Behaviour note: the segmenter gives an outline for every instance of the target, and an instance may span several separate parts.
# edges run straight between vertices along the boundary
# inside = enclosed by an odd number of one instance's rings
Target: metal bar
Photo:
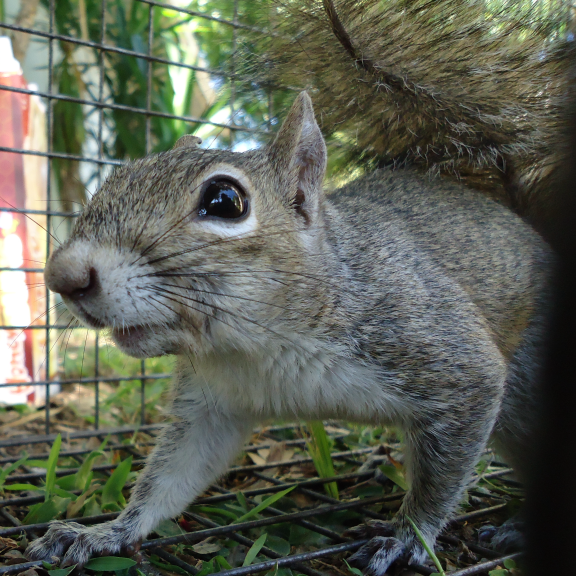
[[[88,438],[104,434],[115,435],[133,433],[137,430],[141,432],[147,432],[161,429],[166,425],[160,424],[152,424],[138,427],[132,426],[120,427],[97,431],[91,430],[85,430],[71,433],[66,436],[71,439]],[[52,444],[57,435],[55,434],[48,435],[26,436],[20,436],[13,438],[0,440],[0,448],[42,443]],[[128,380],[134,379],[132,378],[125,378]]]
[[[95,100],[89,100],[63,95],[46,93],[25,89],[6,86],[0,84],[0,90],[28,94],[32,94],[47,98],[49,100],[57,100],[80,104],[100,108],[129,112],[142,115],[148,115],[166,119],[179,120],[191,123],[205,124],[237,131],[252,133],[264,133],[266,132],[258,128],[252,128],[244,126],[214,122],[208,119],[204,119],[188,116],[183,116],[152,110],[147,110],[140,108],[126,105],[106,103]],[[6,151],[13,151],[9,149]]]
[[[253,573],[268,571],[277,567],[290,566],[300,562],[313,560],[315,559],[355,550],[369,541],[367,540],[359,540],[350,542],[324,548],[316,551],[286,556],[279,559],[272,560],[244,567],[235,568],[230,570],[224,570],[217,572],[221,576],[242,576]]]
[[[150,154],[151,148],[151,119],[150,115],[151,109],[152,87],[152,76],[153,72],[152,67],[152,48],[154,24],[153,17],[153,10],[154,6],[150,3],[148,13],[148,29],[147,58],[147,84],[146,107],[146,154]]]
[[[356,501],[342,503],[334,505],[323,506],[294,513],[288,513],[281,516],[276,516],[232,524],[176,536],[160,538],[147,541],[142,544],[142,549],[146,549],[151,547],[193,542],[205,539],[212,536],[222,535],[226,535],[232,532],[276,524],[288,523],[293,521],[312,517],[334,512],[380,503],[386,501],[386,496],[379,496]]]
[[[299,563],[294,564],[298,571],[307,575],[308,576],[324,576],[319,572],[309,568],[303,564]],[[250,547],[254,544],[254,541],[244,536],[237,534],[231,534],[229,538],[245,546]],[[214,522],[196,514],[189,514],[196,522],[203,524],[209,527],[217,527],[218,525]],[[260,553],[270,558],[277,559],[282,557],[280,554],[265,546],[260,549]]]
[[[236,492],[227,492],[224,494],[204,497],[196,499],[193,505],[214,504],[234,500],[238,497]],[[44,495],[38,496],[27,496],[8,499],[0,500],[0,509],[7,506],[17,506],[36,503],[44,500]],[[295,484],[286,484],[275,487],[269,487],[243,491],[244,496],[250,497],[265,494],[272,494],[292,486]],[[326,483],[329,480],[316,478],[301,482],[295,485],[300,486],[301,484],[310,485],[314,485]],[[341,479],[345,480],[349,477],[359,478],[366,475],[364,473],[354,473],[347,475],[343,475]],[[0,536],[4,534],[0,529]],[[129,450],[129,446],[125,449]]]
[[[230,122],[234,124],[235,111],[236,89],[235,77],[236,67],[237,32],[237,28],[232,28],[232,47],[230,59],[231,61],[230,90]],[[238,16],[238,0],[234,0],[233,22],[236,23]],[[234,133],[230,132],[230,144],[232,148],[234,141]]]
[[[146,54],[112,45],[101,44],[93,41],[80,39],[65,35],[43,32],[38,30],[0,22],[0,28],[3,28],[45,38],[49,40],[57,40],[81,46],[84,46],[99,50],[104,50],[105,52],[116,53],[141,59],[146,60],[150,59],[157,63],[175,66],[208,73],[212,75],[224,77],[229,76],[226,72],[188,64],[163,58],[149,56]]]
[[[197,574],[199,570],[193,566],[183,561],[182,560],[159,547],[148,551],[154,554],[161,558],[167,562],[180,568],[193,575]]]
[[[154,23],[154,4],[148,4],[148,34],[147,51],[148,55],[147,64],[147,75],[146,114],[145,141],[146,154],[150,154],[152,145],[151,140],[151,120],[152,88],[153,72],[151,56],[152,56]],[[142,377],[140,380],[140,421],[141,425],[145,425],[145,384],[146,380]],[[145,360],[141,359],[140,366],[141,375],[145,376]]]
[[[79,214],[79,212],[65,212],[45,210],[24,209],[7,207],[0,207],[0,212],[10,212],[22,214],[61,216],[62,217],[77,217]],[[14,270],[14,268],[2,268],[2,270]]]
[[[140,380],[138,375],[124,377],[120,376],[108,377],[98,377],[98,379],[91,377],[72,379],[51,380],[50,384],[87,384],[99,382],[110,382],[115,383],[119,382]],[[163,373],[159,374],[148,374],[146,378],[155,380],[162,379],[167,379],[171,378],[171,374]],[[0,387],[13,387],[19,385],[14,383],[1,383]],[[49,381],[35,381],[34,383],[38,385],[44,385]],[[142,426],[130,426],[131,431],[138,429],[142,430]],[[43,324],[39,326],[31,326],[26,329],[43,328]],[[51,328],[64,329],[67,327],[65,326],[51,326]],[[0,440],[0,448],[4,445],[2,440]],[[23,440],[20,444],[25,444],[29,442]],[[18,329],[24,329],[23,327],[15,327]],[[83,327],[75,327],[79,329]]]
[[[0,267],[0,272],[36,272],[41,273],[45,270],[42,268],[34,268],[24,267],[18,268]],[[0,327],[6,329],[8,329],[3,326]]]
[[[99,332],[96,332],[95,339],[95,355],[94,376],[96,380],[94,390],[94,427],[97,431],[100,426],[100,396],[99,367]],[[104,103],[105,63],[105,54],[104,50],[99,50],[98,59],[99,74],[98,101],[101,105]],[[103,155],[103,136],[104,114],[104,107],[98,108],[98,134],[97,138],[98,150],[98,159],[102,161]],[[101,5],[100,28],[100,36],[101,44],[104,45],[106,36],[106,0],[102,0]],[[98,164],[97,175],[97,188],[100,189],[102,182],[102,164]]]
[[[11,574],[15,574],[26,571],[31,568],[42,567],[44,564],[40,561],[34,561],[8,566],[0,566],[0,576],[5,575]]]
[[[126,163],[125,161],[113,160],[100,160],[93,158],[86,157],[63,153],[53,152],[43,152],[31,150],[0,146],[0,151],[19,154],[39,156],[49,158],[55,158],[85,162],[106,164],[120,166]]]
[[[51,368],[50,357],[51,348],[50,345],[50,311],[51,313],[50,300],[51,295],[47,286],[45,287],[46,309],[45,316],[46,320],[45,343],[45,378],[48,381],[45,386],[45,433],[50,434],[50,372]],[[49,99],[47,109],[47,151],[50,153],[52,149],[53,131],[53,116],[52,101]],[[53,88],[53,62],[54,56],[53,39],[50,37],[48,49],[48,94],[52,94]],[[50,256],[51,240],[51,215],[46,215],[46,259]],[[49,26],[50,34],[54,32],[55,14],[55,0],[50,0],[49,5]],[[50,205],[51,197],[51,161],[47,160],[47,204]]]
[[[450,573],[450,576],[472,576],[485,573],[489,570],[495,569],[499,566],[503,566],[504,561],[509,559],[512,560],[517,560],[522,556],[521,552],[509,555],[505,556],[498,559],[485,562],[460,570],[455,571]]]
[[[62,458],[81,456],[89,454],[94,450],[91,448],[85,448],[87,449],[67,450],[69,451],[61,450],[58,457]],[[108,444],[105,449],[105,451],[111,451],[123,449],[127,450],[135,447],[135,444]],[[21,458],[21,456],[12,456],[10,457],[0,458],[0,466],[9,463],[15,462]],[[49,453],[48,452],[41,454],[34,454],[30,456],[37,460],[48,459]],[[155,444],[155,442],[144,442],[138,445],[145,446],[151,446]]]
[[[205,14],[182,7],[153,0],[139,0],[140,2],[150,4],[189,15],[203,18],[209,20],[215,21],[225,25],[231,26],[235,28],[240,28],[249,30],[263,34],[269,34],[269,31],[248,25],[242,24],[236,21],[231,21],[221,18]]]
[[[228,535],[235,532],[269,525],[286,523],[338,511],[352,509],[363,506],[385,502],[390,498],[386,496],[379,496],[356,501],[347,502],[328,506],[322,506],[312,509],[249,521],[226,525],[188,533],[176,536],[153,539],[144,542],[141,547],[142,549],[186,543],[196,542],[213,536]],[[41,531],[48,529],[50,522],[32,524],[0,530],[0,536],[14,535],[20,532]],[[77,522],[83,524],[95,524],[116,518],[120,512],[114,512],[97,516],[67,519],[62,522]]]

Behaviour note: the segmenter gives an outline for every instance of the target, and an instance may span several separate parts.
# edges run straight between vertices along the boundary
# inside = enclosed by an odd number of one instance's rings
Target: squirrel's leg
[[[178,409],[179,414],[185,412],[183,404],[190,403],[190,417],[180,419],[167,427],[139,477],[128,505],[115,520],[91,527],[87,527],[71,522],[53,522],[44,536],[30,544],[26,552],[28,559],[51,561],[52,557],[60,557],[65,554],[61,565],[85,564],[92,554],[111,554],[123,551],[137,551],[141,540],[161,521],[175,516],[213,481],[226,470],[231,461],[240,450],[251,427],[249,419],[227,414],[219,407],[209,410],[206,402],[183,400]]]
[[[493,407],[487,405],[482,409],[476,405],[474,411],[465,410],[448,412],[449,408],[424,421],[414,422],[406,431],[406,469],[410,488],[399,511],[391,522],[373,521],[349,531],[353,535],[371,538],[369,542],[354,554],[349,560],[351,564],[366,569],[366,573],[375,576],[382,576],[392,563],[399,560],[414,564],[420,564],[427,559],[427,553],[410,524],[411,519],[421,532],[428,546],[433,549],[437,536],[455,510],[467,485],[475,465],[487,443],[495,418],[499,398],[495,397]]]

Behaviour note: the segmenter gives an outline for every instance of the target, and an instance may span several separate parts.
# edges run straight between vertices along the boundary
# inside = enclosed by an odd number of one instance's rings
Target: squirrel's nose
[[[52,291],[60,294],[73,300],[80,300],[89,296],[95,295],[100,289],[100,285],[98,273],[95,267],[89,265],[81,259],[73,258],[65,249],[54,253],[47,264],[44,274],[46,285]]]

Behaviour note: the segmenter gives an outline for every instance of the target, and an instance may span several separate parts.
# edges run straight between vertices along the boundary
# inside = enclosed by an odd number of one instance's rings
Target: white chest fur
[[[256,356],[237,352],[210,355],[197,360],[181,359],[175,380],[176,398],[200,399],[199,392],[214,409],[246,414],[250,419],[289,418],[315,419],[322,418],[337,418],[355,421],[379,423],[398,421],[406,411],[402,397],[393,381],[373,366],[369,366],[340,351],[328,350],[326,345],[313,341],[300,341],[297,346],[276,345],[272,344]],[[178,400],[174,408],[178,411]]]

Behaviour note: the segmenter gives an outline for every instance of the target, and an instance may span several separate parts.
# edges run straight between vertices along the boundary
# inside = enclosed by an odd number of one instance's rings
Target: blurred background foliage
[[[173,5],[187,12],[171,10],[164,4],[154,6],[139,0],[56,0],[55,5],[56,33],[121,49],[102,53],[99,49],[58,40],[59,48],[53,70],[53,92],[87,100],[101,100],[113,109],[104,108],[101,119],[98,107],[59,101],[54,104],[54,150],[76,156],[95,155],[120,160],[139,158],[148,153],[169,149],[180,136],[189,133],[199,135],[207,146],[243,150],[259,146],[270,138],[270,133],[289,106],[297,88],[288,89],[262,85],[266,73],[258,72],[259,83],[246,77],[245,56],[261,49],[256,37],[272,29],[282,14],[284,3],[273,0],[173,0]],[[487,14],[498,15],[494,22],[501,21],[502,14],[538,29],[546,39],[566,34],[573,4],[566,0],[485,0]],[[78,161],[55,160],[55,174],[64,210],[70,210],[86,200],[86,188],[92,193],[106,174],[94,166],[81,167]],[[331,135],[329,176],[350,172],[344,164],[347,155],[338,153],[348,145],[340,134]],[[47,10],[51,0],[20,0],[20,13],[29,13],[38,2]],[[147,61],[122,52],[123,50],[146,54],[175,64]],[[148,108],[158,115],[150,116],[136,112]],[[247,129],[243,131],[221,127],[230,124]],[[99,66],[102,61],[104,70],[101,84]],[[148,27],[153,14],[151,35]],[[286,0],[295,4],[302,0]]]
[[[58,40],[60,57],[55,64],[53,74],[54,92],[88,100],[99,100],[115,107],[104,109],[102,121],[98,108],[62,101],[54,103],[54,151],[86,156],[91,150],[107,158],[122,160],[142,157],[147,153],[169,149],[183,134],[195,134],[203,138],[205,146],[242,150],[255,147],[268,139],[267,131],[276,123],[272,110],[285,108],[292,96],[288,90],[273,91],[235,77],[237,65],[233,56],[238,47],[238,30],[223,21],[236,21],[246,28],[256,28],[269,8],[268,2],[256,0],[221,0],[214,2],[199,0],[178,4],[184,9],[213,18],[208,19],[158,6],[153,7],[137,0],[106,0],[103,35],[102,0],[58,0],[55,4],[56,33],[152,56],[158,59],[172,61],[174,65],[148,61],[121,52],[107,51],[102,55],[99,49]],[[58,187],[65,209],[71,210],[74,202],[85,201],[85,185],[93,189],[76,161],[58,160],[56,164]],[[157,114],[148,117],[136,111],[149,108]],[[150,12],[153,16],[150,48],[148,44]],[[99,68],[102,57],[104,67],[103,82],[101,88]],[[230,124],[247,129],[243,131],[222,127]],[[41,4],[48,10],[50,0],[41,0]]]

